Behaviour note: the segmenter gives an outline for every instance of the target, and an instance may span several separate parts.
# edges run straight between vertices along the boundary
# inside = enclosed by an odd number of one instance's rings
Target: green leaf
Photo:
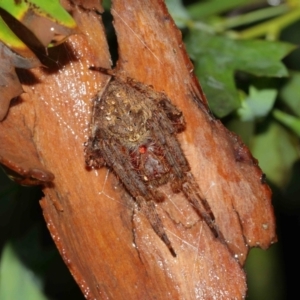
[[[13,32],[7,25],[4,21],[0,15],[0,41],[1,41],[7,45],[8,47],[12,48],[27,49],[27,47]]]
[[[59,0],[50,0],[46,1],[36,0],[25,1],[5,0],[0,0],[0,7],[8,12],[18,20],[20,21],[24,19],[25,15],[31,11],[38,15],[51,19],[51,20],[69,28],[76,28],[76,23],[73,19],[60,4]]]
[[[195,71],[207,96],[211,108],[218,117],[224,117],[239,107],[240,103],[237,91],[234,84],[234,73],[238,70],[253,74],[257,76],[278,77],[283,77],[288,75],[287,69],[280,60],[291,51],[295,48],[292,44],[259,40],[235,40],[222,36],[218,36],[194,30],[186,39],[187,48],[189,53],[194,60],[195,66]]]
[[[46,300],[46,298],[41,291],[41,284],[39,280],[22,264],[15,254],[11,246],[7,244],[3,250],[1,261],[0,270],[0,300],[8,300],[12,299],[17,300]]]
[[[283,100],[283,101],[292,111],[296,116],[300,117],[300,73],[298,72],[294,72],[291,77],[287,84],[281,89],[281,91],[280,95]]]
[[[276,110],[273,111],[273,115],[276,119],[289,128],[295,133],[296,133],[299,138],[300,136],[300,118],[298,118],[276,109]]]
[[[217,66],[218,62],[216,60],[213,56],[208,55],[194,62],[195,66],[195,72],[199,79],[205,93],[208,99],[209,105],[212,110],[214,114],[221,118],[227,115],[238,108],[240,106],[239,95],[238,91],[236,88],[233,73],[233,71],[221,62],[218,69]]]
[[[50,0],[46,1],[34,0],[26,1],[4,0],[0,0],[0,8],[5,10],[30,30],[45,47],[53,44],[62,42],[66,37],[75,32],[76,25],[75,21],[60,4],[59,0]],[[6,39],[10,39],[8,35],[5,35],[4,43],[6,43]]]
[[[255,136],[251,144],[252,155],[257,158],[260,166],[270,181],[279,187],[284,188],[288,182],[292,172],[292,166],[299,158],[297,146],[298,145],[297,138],[277,122],[273,121],[269,125],[265,130]]]
[[[277,90],[271,89],[257,90],[254,86],[250,86],[250,92],[248,97],[242,102],[242,106],[236,111],[238,115],[242,121],[252,121],[258,118],[265,117],[271,110],[274,104],[277,94]]]
[[[202,18],[208,16],[217,14],[222,13],[229,10],[249,3],[249,0],[228,0],[224,1],[216,0],[210,0],[208,1],[199,1],[189,5],[187,9],[193,18]],[[252,0],[252,2],[257,2],[260,0]]]

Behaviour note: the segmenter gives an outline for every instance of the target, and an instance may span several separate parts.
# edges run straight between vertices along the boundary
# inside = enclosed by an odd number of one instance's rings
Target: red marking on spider
[[[143,145],[139,147],[139,153],[143,154],[146,153],[147,149],[148,148],[144,145]]]

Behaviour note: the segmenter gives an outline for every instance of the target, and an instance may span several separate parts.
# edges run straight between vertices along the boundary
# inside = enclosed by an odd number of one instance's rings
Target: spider
[[[112,77],[103,92],[97,94],[94,101],[93,115],[91,125],[91,135],[85,145],[85,159],[87,167],[98,168],[105,166],[111,169],[123,184],[126,189],[135,200],[140,208],[145,214],[154,231],[166,245],[175,258],[176,254],[166,233],[161,220],[156,211],[155,202],[164,201],[165,195],[157,189],[168,182],[174,193],[183,192],[186,199],[190,202],[197,213],[207,224],[216,238],[224,239],[215,222],[214,216],[207,201],[200,196],[199,188],[192,174],[188,163],[177,139],[176,135],[185,129],[185,121],[182,112],[174,106],[164,93],[155,91],[152,87],[145,85],[130,78],[124,78],[116,74],[114,70],[110,70],[98,67],[90,67]]]

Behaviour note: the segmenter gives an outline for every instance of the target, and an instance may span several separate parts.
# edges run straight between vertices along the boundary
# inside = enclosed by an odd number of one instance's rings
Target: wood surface
[[[70,37],[65,43],[49,51],[49,59],[41,62],[46,66],[20,73],[25,92],[11,108],[7,117],[0,125],[0,158],[16,171],[21,170],[23,175],[44,182],[44,197],[40,203],[50,232],[64,260],[87,299],[243,299],[246,294],[246,277],[242,267],[250,247],[258,246],[265,249],[276,240],[274,215],[271,203],[271,191],[264,181],[262,172],[246,147],[236,135],[230,132],[209,113],[205,97],[193,73],[193,67],[185,50],[180,33],[161,0],[115,0],[111,9],[118,41],[118,67],[119,72],[166,93],[172,101],[183,113],[187,121],[187,128],[178,137],[203,195],[209,203],[216,218],[216,222],[226,239],[227,245],[214,238],[210,230],[181,194],[172,195],[169,186],[161,187],[168,199],[156,206],[177,255],[175,259],[165,245],[154,232],[149,223],[114,175],[106,168],[88,171],[84,162],[84,143],[88,138],[93,96],[107,84],[108,76],[89,70],[91,65],[109,68],[111,64],[109,51],[100,15],[80,1],[78,6],[71,2],[68,6],[79,27],[79,33]],[[52,173],[56,176],[53,181],[46,176]]]

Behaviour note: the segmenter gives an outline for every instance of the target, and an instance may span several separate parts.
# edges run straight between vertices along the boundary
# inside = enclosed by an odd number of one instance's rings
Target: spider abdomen
[[[137,170],[141,178],[145,183],[150,184],[154,186],[158,186],[162,184],[167,182],[169,175],[170,170],[168,166],[165,162],[162,149],[161,149],[153,144],[148,145],[144,145],[139,146],[137,150],[131,152],[131,159],[133,167]]]

